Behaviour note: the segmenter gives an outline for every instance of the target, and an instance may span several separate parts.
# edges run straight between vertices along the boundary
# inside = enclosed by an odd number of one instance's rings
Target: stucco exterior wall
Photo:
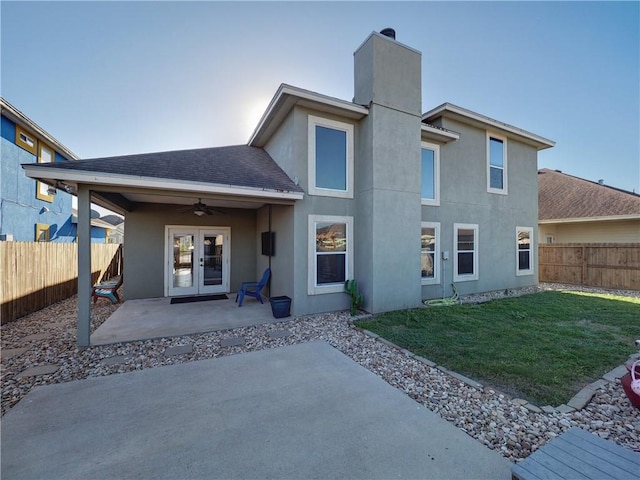
[[[286,235],[281,235],[275,228],[278,244],[283,242],[291,247],[287,252],[291,259],[282,271],[289,271],[291,276],[289,280],[281,278],[272,283],[273,295],[286,295],[292,297],[292,314],[301,315],[314,312],[327,312],[348,308],[348,297],[343,293],[334,293],[315,295],[309,295],[307,289],[308,278],[310,266],[308,260],[308,215],[324,215],[355,216],[354,200],[310,195],[306,192],[304,199],[298,202],[292,207],[277,207],[279,224]],[[353,124],[354,122],[335,116],[300,107],[295,107],[284,122],[286,126],[286,136],[279,132],[265,145],[265,149],[291,178],[297,178],[301,187],[307,192],[309,191],[308,124],[308,116],[312,115]],[[271,261],[280,267],[287,263],[283,258],[276,259],[277,255]]]
[[[441,251],[449,251],[449,260],[444,261],[444,275],[442,279],[446,296],[452,293],[454,242],[454,223],[478,224],[478,280],[455,282],[460,293],[478,292],[520,287],[536,284],[538,276],[536,267],[533,275],[516,275],[516,227],[529,227],[535,229],[532,241],[532,265],[537,265],[537,186],[537,149],[508,138],[507,144],[508,195],[487,193],[486,131],[449,119],[442,119],[441,126],[460,133],[460,139],[440,147],[440,182],[441,201],[439,207],[422,206],[422,221],[440,222],[441,232]],[[428,298],[440,297],[442,293],[442,285],[422,286],[423,297]]]
[[[610,221],[578,222],[551,224],[540,224],[539,229],[539,237],[541,243],[546,243],[546,239],[547,235],[554,235],[554,243],[640,243],[640,219],[638,220]]]
[[[256,279],[256,211],[243,209],[225,209],[228,214],[199,217],[191,214],[178,213],[185,206],[150,204],[142,204],[134,211],[126,215],[125,229],[126,241],[124,252],[126,299],[163,297],[165,293],[165,254],[166,248],[165,225],[184,225],[204,228],[231,227],[230,292],[236,292],[242,281],[252,281]]]
[[[1,120],[0,156],[2,159],[0,167],[0,234],[12,234],[15,241],[23,241],[30,242],[35,240],[35,224],[39,223],[49,225],[50,241],[59,242],[70,242],[75,241],[75,225],[71,224],[72,196],[59,190],[50,203],[36,198],[36,188],[37,182],[27,177],[20,165],[26,163],[37,163],[37,156],[15,144],[15,124],[3,116]],[[56,154],[56,161],[67,161],[62,155]],[[47,207],[48,211],[43,213],[43,207]]]

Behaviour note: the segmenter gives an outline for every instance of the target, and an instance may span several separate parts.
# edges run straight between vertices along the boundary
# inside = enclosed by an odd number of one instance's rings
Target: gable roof
[[[108,176],[113,184],[128,185],[136,185],[144,181],[144,179],[215,185],[282,192],[304,193],[302,189],[296,185],[263,149],[244,145],[161,152],[90,159],[67,163],[27,164],[23,166],[30,176],[34,174],[39,177],[52,178],[68,181],[91,183],[91,177],[97,176],[100,183],[105,184]]]
[[[340,99],[286,84],[281,84],[248,141],[249,145],[260,147],[264,146],[294,106],[299,105],[320,111],[358,120],[369,114],[367,107]]]
[[[544,223],[552,220],[575,221],[592,221],[609,219],[640,218],[640,195],[630,192],[569,175],[545,168],[538,171],[539,208],[539,222]]]

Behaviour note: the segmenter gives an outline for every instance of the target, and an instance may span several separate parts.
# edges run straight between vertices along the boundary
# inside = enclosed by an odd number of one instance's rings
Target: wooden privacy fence
[[[78,252],[76,243],[14,242],[0,242],[0,323],[4,324],[69,297],[77,293],[78,273]],[[96,282],[103,276],[107,278],[122,272],[122,246],[117,244],[91,244],[92,282]]]
[[[561,283],[590,286],[611,289],[617,289],[640,290],[640,244],[540,244],[538,261],[539,265],[539,282]]]

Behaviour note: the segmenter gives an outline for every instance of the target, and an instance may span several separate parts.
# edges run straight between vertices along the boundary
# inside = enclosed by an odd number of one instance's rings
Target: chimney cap
[[[380,34],[386,36],[395,40],[396,38],[396,33],[394,29],[392,28],[385,28],[380,31]]]

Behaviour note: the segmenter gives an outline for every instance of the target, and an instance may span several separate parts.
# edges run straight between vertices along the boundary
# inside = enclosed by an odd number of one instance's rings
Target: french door
[[[192,295],[218,293],[224,293],[229,291],[230,228],[220,227],[202,228],[200,227],[167,227],[167,276],[166,280],[168,296]]]

